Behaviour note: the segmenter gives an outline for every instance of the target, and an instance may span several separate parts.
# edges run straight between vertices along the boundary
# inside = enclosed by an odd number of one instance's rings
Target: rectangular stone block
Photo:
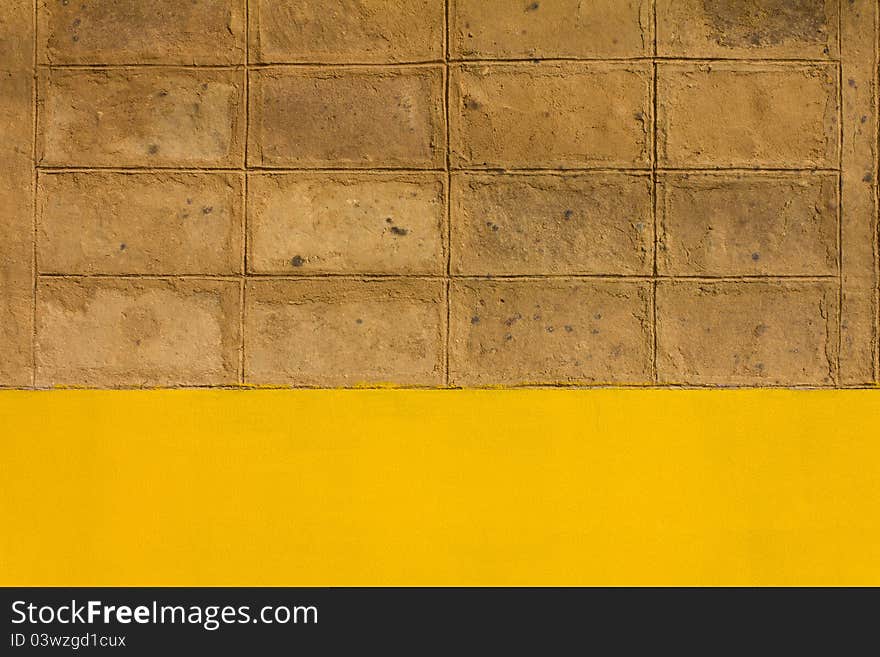
[[[253,0],[250,5],[251,31],[250,56],[254,63],[312,62],[321,63],[386,63],[443,59],[444,3],[433,0],[363,0],[353,3],[348,0],[300,0],[296,2],[279,2],[275,0]]]
[[[0,12],[0,71],[28,71],[33,73],[34,51],[34,16],[32,0],[3,0]]]
[[[839,137],[837,75],[835,66],[796,63],[756,64],[717,62],[710,64],[661,64],[658,68],[658,155],[661,166],[684,168],[714,167],[768,168],[834,168],[838,167]]]
[[[249,269],[256,273],[324,274],[444,274],[446,266],[445,243],[446,225],[445,174],[427,172],[423,174],[356,173],[352,174],[308,173],[266,174],[251,175],[249,181]]]
[[[646,384],[652,379],[651,291],[649,282],[547,280],[509,281],[453,281],[451,291],[450,358],[450,383],[463,386],[582,384]]]
[[[567,175],[525,174],[510,175],[490,174],[455,174],[452,179],[452,270],[454,274],[473,275],[609,274],[650,275],[653,270],[653,217],[652,183],[650,176],[619,173],[588,173]]]
[[[793,282],[762,281],[745,283],[727,282],[661,282],[658,287],[657,310],[658,372],[660,383],[726,386],[760,386],[777,385],[794,386],[831,385],[835,382],[838,339],[838,291],[836,282]]]
[[[252,71],[250,78],[250,124],[249,164],[253,166],[307,168],[442,168],[445,161],[445,146],[443,72],[441,67],[369,68],[272,68]]]
[[[33,329],[33,223],[34,203],[33,180],[33,8],[30,2],[15,0],[3,2],[0,14],[0,387],[24,387],[32,385],[33,367],[32,335]]]
[[[37,327],[37,385],[45,387],[61,385],[107,387],[198,386],[235,384],[238,380],[240,337],[240,284],[235,281],[200,280],[50,279],[42,278],[38,288]]]
[[[174,64],[238,64],[244,62],[245,42],[245,0],[202,0],[196,3],[177,0],[124,1],[114,0],[90,1],[39,0],[40,38],[40,58],[42,62],[54,64],[136,64],[151,63]]]
[[[39,182],[38,238],[38,259],[40,271],[44,273],[79,274],[241,274],[243,261],[243,175],[230,173],[129,173],[113,172],[57,173],[42,173]]]
[[[556,0],[552,2],[513,2],[509,0],[450,0],[450,39],[452,56],[458,58],[483,59],[575,57],[580,58],[649,57],[653,51],[653,36],[651,32],[651,3],[647,0]]]
[[[662,57],[751,58],[828,58],[836,55],[838,48],[838,0],[656,0],[658,53]]]
[[[331,279],[292,281],[248,281],[245,327],[245,378],[247,383],[298,386],[321,386],[344,387],[366,384],[439,385],[443,383],[444,371],[443,349],[446,314],[443,282],[422,280],[366,281]]]
[[[842,55],[841,65],[843,113],[841,249],[842,255],[841,271],[842,277],[840,385],[859,386],[880,382],[880,228],[878,224],[878,108],[877,61],[879,4],[874,0],[849,0],[841,3]]]
[[[457,167],[514,168],[650,167],[652,108],[651,96],[652,76],[650,64],[602,64],[566,62],[547,64],[529,63],[455,66],[451,68],[450,97],[451,163]]]
[[[200,69],[142,68],[101,70],[57,69],[44,72],[40,81],[39,159],[41,164],[58,166],[233,167],[243,164],[244,100],[244,72],[218,69]]]
[[[658,179],[658,212],[659,234],[658,266],[661,274],[731,276],[792,275],[797,276],[836,275],[838,263],[838,179],[836,174],[765,174],[664,174]]]

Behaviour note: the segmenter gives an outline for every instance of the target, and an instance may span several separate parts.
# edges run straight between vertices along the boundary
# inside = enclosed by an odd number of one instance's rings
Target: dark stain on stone
[[[574,330],[573,326],[569,325],[565,325],[565,327],[564,328],[567,333],[572,333]]]
[[[481,104],[469,96],[464,98],[464,107],[469,110],[477,110],[481,108]]]
[[[478,316],[472,316],[471,319],[471,324],[474,325],[479,324],[480,322],[480,317]]]
[[[827,41],[828,35],[826,0],[702,0],[703,9],[715,40],[719,45],[727,47],[758,46],[774,46],[790,41],[812,43],[821,43]]]
[[[492,222],[487,222],[486,225],[488,227],[494,232],[496,232],[500,229],[497,225]]]
[[[863,176],[863,182],[872,182],[873,178],[873,175],[869,172]]]
[[[849,87],[854,88],[857,86],[855,80],[850,78],[849,80],[848,78],[848,83]]]
[[[151,144],[148,148],[148,153],[152,155],[158,154],[159,150],[159,146],[155,144]]]
[[[356,324],[361,325],[365,322],[362,321],[364,320],[359,318],[355,320]]]
[[[526,8],[527,12],[531,11],[535,11],[539,9],[539,5],[540,6],[538,2],[531,2]]]
[[[756,262],[760,260],[760,254],[756,252],[751,255],[752,260]]]
[[[394,235],[399,236],[405,236],[407,235],[409,231],[407,229],[398,227],[394,225],[391,229],[391,231]]]
[[[205,206],[207,207],[203,207],[202,211],[204,215],[208,215],[212,213],[213,211],[213,207],[211,206]]]
[[[565,210],[564,215],[565,220],[570,220],[574,215],[574,214],[573,210],[569,209]]]
[[[121,243],[123,244],[120,244],[120,251],[122,251],[126,250],[127,246],[125,243]]]
[[[304,260],[301,256],[297,255],[292,258],[290,262],[293,267],[302,267],[305,261]]]

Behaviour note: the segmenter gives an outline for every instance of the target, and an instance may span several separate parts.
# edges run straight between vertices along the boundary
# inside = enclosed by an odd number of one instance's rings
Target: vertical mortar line
[[[838,181],[837,224],[837,251],[838,265],[837,269],[838,289],[837,328],[838,332],[837,347],[837,376],[839,381],[841,377],[841,362],[843,338],[844,276],[844,256],[843,243],[844,239],[843,222],[843,151],[844,147],[843,124],[843,94],[842,90],[843,78],[842,61],[838,66],[838,111],[839,133],[838,137],[839,147],[839,157],[837,177]]]
[[[838,41],[837,91],[838,109],[837,115],[838,119],[838,189],[837,218],[838,242],[837,246],[838,268],[837,272],[838,280],[837,329],[837,369],[836,376],[838,386],[842,379],[841,363],[842,359],[843,333],[844,286],[843,211],[843,181],[844,123],[843,68],[843,39],[842,20],[843,4],[842,0],[838,0],[838,23],[837,27]]]
[[[450,341],[451,319],[451,176],[450,108],[449,104],[450,92],[450,36],[449,32],[450,20],[450,0],[445,0],[445,5],[443,37],[444,83],[444,122],[446,143],[445,156],[445,219],[446,223],[445,232],[446,261],[445,266],[445,298],[446,322],[443,340],[444,370],[444,383],[445,387],[450,387]]]
[[[248,220],[249,210],[248,206],[249,194],[248,158],[250,113],[250,72],[249,68],[250,50],[250,23],[249,0],[245,0],[245,25],[244,29],[245,39],[244,66],[244,98],[245,104],[243,182],[242,213],[242,256],[241,260],[242,272],[239,293],[240,298],[239,337],[240,344],[239,353],[239,369],[238,376],[240,386],[245,384],[245,323],[246,285],[248,269]]]
[[[880,12],[875,8],[874,15],[874,37],[873,41],[874,49],[874,76],[872,80],[872,110],[874,114],[872,120],[875,147],[874,158],[874,169],[875,173],[873,190],[874,198],[873,206],[874,212],[874,231],[875,235],[874,254],[875,271],[874,288],[875,293],[874,314],[874,383],[880,383],[880,219],[877,202],[880,185],[880,159],[878,155],[880,151],[880,116],[878,116],[878,89],[880,89]]]
[[[652,144],[651,155],[651,205],[652,211],[653,245],[652,279],[651,292],[651,375],[653,384],[657,384],[659,380],[657,361],[658,361],[657,318],[658,264],[659,236],[658,225],[658,194],[657,173],[658,151],[657,130],[658,116],[658,36],[656,0],[652,4],[651,26],[653,41],[652,76],[652,104],[651,135]]]
[[[32,158],[33,162],[32,183],[32,201],[33,205],[32,234],[32,318],[31,345],[32,387],[36,388],[37,375],[36,370],[37,326],[37,301],[38,279],[37,247],[38,231],[38,176],[37,159],[38,119],[37,115],[38,109],[38,32],[39,0],[33,0],[33,52],[32,103]]]

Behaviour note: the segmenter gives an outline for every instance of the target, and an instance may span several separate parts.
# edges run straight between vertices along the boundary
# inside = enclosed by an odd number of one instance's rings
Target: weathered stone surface
[[[836,283],[806,282],[692,283],[662,283],[658,286],[657,311],[658,374],[660,383],[671,384],[739,385],[756,386],[777,385],[798,386],[834,384],[836,376],[836,356],[838,335]]]
[[[394,68],[367,67],[354,69],[320,68],[291,69],[278,67],[251,72],[250,131],[249,164],[258,166],[304,168],[391,168],[396,167],[441,168],[445,159],[445,133],[443,121],[443,75],[440,67]]]
[[[451,162],[458,167],[514,168],[648,167],[650,163],[651,92],[652,82],[651,66],[639,64],[546,63],[534,64],[456,65],[450,72],[450,102]]]
[[[34,211],[33,170],[33,18],[31,2],[3,2],[0,14],[0,386],[24,387],[32,384],[33,282],[33,215]]]
[[[106,387],[183,386],[227,385],[238,383],[240,335],[240,287],[236,281],[194,280],[42,279],[38,288],[37,327],[37,385],[45,387],[61,385]]]
[[[658,262],[660,273],[675,275],[753,276],[784,275],[836,275],[838,256],[838,179],[836,174],[762,174],[668,174],[660,177],[658,189],[658,218],[660,243]]]
[[[245,0],[201,0],[195,3],[182,0],[153,0],[145,1],[115,0],[62,1],[56,0],[39,0],[41,61],[56,64],[131,64],[152,63],[175,64],[243,64],[245,49]]]
[[[450,362],[450,382],[455,385],[474,386],[557,384],[642,384],[650,382],[652,341],[650,323],[651,294],[649,284],[601,281],[529,280],[525,281],[455,281],[451,289]]]
[[[452,273],[465,275],[618,274],[650,274],[652,270],[653,240],[653,208],[650,176],[645,175],[590,173],[563,175],[455,174],[452,179]]]
[[[224,167],[241,166],[243,159],[244,111],[244,72],[218,69],[179,69],[153,67],[138,69],[111,69],[101,70],[55,69],[43,74],[40,83],[39,164],[59,166],[148,167]]]
[[[838,48],[838,0],[656,0],[658,52],[663,57],[775,58],[830,58],[836,55]]]
[[[740,167],[745,168],[829,168],[837,167],[839,138],[837,74],[833,65],[714,62],[710,64],[661,64],[658,68],[658,153],[660,164],[671,167],[692,168]]]
[[[258,273],[323,274],[443,274],[446,270],[445,240],[446,228],[446,175],[434,173],[401,174],[393,173],[313,174],[285,173],[251,175],[249,187],[248,218],[251,271]]]
[[[444,286],[441,282],[413,280],[375,281],[325,280],[293,281],[249,281],[245,325],[245,379],[248,383],[293,386],[352,386],[373,384],[424,385],[436,386],[443,383],[445,317]]]
[[[556,0],[552,2],[517,2],[509,0],[450,0],[450,31],[452,56],[473,59],[578,57],[585,58],[601,58],[649,56],[653,49],[653,37],[650,30],[652,6],[648,0]]]
[[[129,173],[90,172],[86,173],[47,173],[39,178],[38,257],[41,273],[86,274],[233,274],[242,272],[243,212],[243,175],[227,173]]]
[[[433,0],[357,0],[299,0],[295,2],[280,2],[276,0],[256,0],[251,3],[251,57],[253,62],[382,63],[437,60],[443,59],[444,3]]]

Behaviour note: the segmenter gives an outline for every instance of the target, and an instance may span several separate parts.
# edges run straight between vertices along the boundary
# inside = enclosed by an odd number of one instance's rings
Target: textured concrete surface
[[[880,379],[877,196],[878,6],[873,0],[197,0],[0,0],[0,386],[519,386],[523,385],[868,386]]]

